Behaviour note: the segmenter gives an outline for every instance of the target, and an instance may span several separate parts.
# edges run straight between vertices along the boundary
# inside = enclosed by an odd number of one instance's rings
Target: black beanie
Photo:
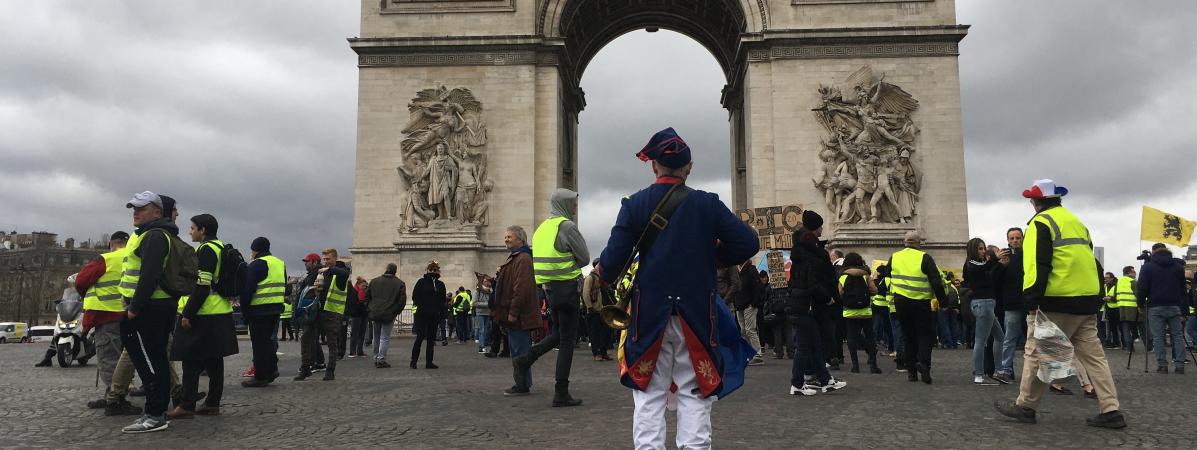
[[[264,252],[269,252],[270,248],[270,242],[267,238],[263,237],[256,237],[252,242],[251,246],[251,250],[259,253]]]
[[[816,230],[823,226],[824,222],[823,218],[818,214],[811,210],[804,210],[802,217],[802,223],[805,228],[812,231]]]

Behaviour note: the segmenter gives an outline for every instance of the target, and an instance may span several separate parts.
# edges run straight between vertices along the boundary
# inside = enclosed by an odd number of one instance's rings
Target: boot
[[[883,372],[875,363],[870,365],[870,373],[873,374],[882,374]]]
[[[293,381],[303,381],[312,375],[310,368],[306,366],[301,366],[299,372],[293,379]]]
[[[330,368],[326,369],[325,374],[322,380],[325,381],[334,381],[335,379],[335,369],[333,368]]]
[[[47,350],[45,355],[43,359],[39,362],[35,364],[35,367],[48,367],[52,365],[52,358],[56,355],[56,351],[52,348]]]
[[[572,398],[568,391],[569,381],[557,381],[555,388],[555,392],[552,404],[552,407],[570,407],[582,405],[582,400]]]
[[[144,414],[142,408],[133,405],[124,398],[114,402],[108,402],[105,408],[104,416],[136,415]]]

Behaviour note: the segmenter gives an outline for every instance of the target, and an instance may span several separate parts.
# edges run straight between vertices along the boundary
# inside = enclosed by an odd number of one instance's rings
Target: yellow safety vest
[[[454,302],[454,314],[460,314],[469,310],[472,303],[472,299],[469,291],[463,291],[455,295]]]
[[[564,217],[554,217],[546,220],[536,229],[533,238],[533,265],[536,284],[542,284],[552,281],[564,281],[571,280],[581,277],[581,269],[577,266],[572,253],[558,251],[555,246],[556,239],[561,223],[568,220]]]
[[[202,305],[196,314],[203,315],[231,314],[233,311],[231,302],[216,292],[215,285],[222,263],[221,250],[224,244],[219,239],[202,242],[196,253],[204,247],[210,248],[216,255],[215,273],[199,270],[197,284],[209,286],[210,290]],[[182,296],[179,301],[178,312],[181,315],[190,296]]]
[[[134,233],[128,240],[122,266],[122,273],[118,287],[119,292],[123,297],[132,298],[135,292],[140,279],[142,259],[137,253],[144,235],[151,230],[147,230],[141,233]],[[151,300],[165,300],[173,297],[164,291],[159,284],[151,295]],[[167,237],[168,250],[163,262],[163,268],[165,268],[169,254],[170,239]]]
[[[868,307],[857,309],[852,309],[844,308],[841,316],[847,319],[858,318],[872,318],[872,310],[871,306],[866,306]],[[839,278],[839,287],[843,287],[849,275],[845,274],[841,274]]]
[[[1128,276],[1123,276],[1118,279],[1114,290],[1114,297],[1118,307],[1123,307],[1138,308],[1137,300],[1133,290],[1135,279]]]
[[[105,264],[105,272],[85,294],[83,301],[83,310],[119,312],[124,310],[122,295],[119,289],[126,249],[123,248],[101,254]]]
[[[922,269],[922,264],[925,252],[911,248],[906,248],[893,254],[890,277],[891,281],[891,287],[890,292],[914,300],[931,300],[934,296],[930,281]]]
[[[292,305],[290,301],[284,301],[284,312],[280,315],[280,319],[289,319],[293,317],[293,310]]]
[[[347,280],[344,289],[337,288],[337,277],[333,275],[326,278],[327,286],[327,293],[323,311],[326,311],[338,314],[344,314],[345,306],[347,298],[347,291],[350,287]],[[413,313],[414,311],[414,303],[413,305]]]
[[[887,277],[883,280],[887,290],[885,297],[886,304],[891,314],[896,313],[896,305],[894,299],[892,287],[892,282],[890,277]]]
[[[278,258],[272,255],[266,255],[256,259],[266,262],[268,272],[266,278],[259,282],[252,300],[249,306],[256,306],[285,303],[284,301],[286,282],[286,276],[285,263]]]
[[[1024,247],[1024,290],[1033,286],[1038,282],[1037,259],[1038,224],[1043,224],[1048,228],[1052,245],[1052,271],[1049,275],[1044,297],[1079,297],[1100,295],[1102,291],[1096,260],[1092,251],[1090,235],[1086,227],[1067,209],[1058,206],[1044,210],[1033,217],[1027,227],[1025,241],[1032,244]]]

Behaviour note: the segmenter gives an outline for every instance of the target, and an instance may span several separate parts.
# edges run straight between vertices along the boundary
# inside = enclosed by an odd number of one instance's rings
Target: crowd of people
[[[784,284],[770,284],[768,272],[758,271],[751,258],[760,251],[758,238],[716,196],[684,185],[693,167],[688,146],[671,128],[656,134],[636,156],[651,162],[656,182],[624,200],[603,254],[592,261],[576,222],[577,193],[561,188],[552,194],[548,216],[531,236],[518,224],[505,228],[506,259],[492,275],[476,273],[477,285],[449,291],[434,260],[411,288],[412,342],[409,368],[435,369],[435,345],[477,343],[477,352],[487,358],[510,357],[513,384],[502,395],[515,398],[532,392],[532,366],[555,348],[553,408],[582,405],[569,389],[575,345],[587,341],[594,362],[618,360],[621,383],[634,393],[633,439],[637,448],[663,448],[666,404],[676,404],[678,448],[709,448],[711,404],[742,386],[747,367],[766,364],[761,355],[792,359],[789,394],[810,396],[844,390],[848,383],[831,374],[846,365],[851,373],[885,374],[881,359],[888,356],[909,381],[932,384],[932,349],[971,348],[973,382],[978,385],[1020,384],[1018,399],[995,405],[1000,414],[1032,424],[1043,392],[1071,393],[1065,386],[1040,380],[1036,334],[1027,331],[1044,319],[1054,324],[1074,347],[1073,367],[1086,396],[1097,400],[1100,413],[1086,423],[1115,429],[1126,426],[1103,347],[1133,350],[1136,339],[1156,353],[1159,373],[1184,373],[1184,320],[1193,313],[1191,282],[1187,286],[1182,264],[1160,243],[1146,256],[1138,281],[1134,267],[1125,267],[1118,278],[1099,267],[1087,228],[1061,204],[1067,190],[1043,179],[1024,192],[1036,213],[1026,228],[1009,228],[1004,249],[971,239],[960,272],[941,270],[916,231],[905,234],[904,247],[880,264],[868,264],[859,253],[825,249],[822,216],[805,210],[790,251],[791,265]],[[135,233],[114,232],[108,252],[79,270],[74,287],[84,299],[83,327],[94,343],[106,397],[87,403],[109,415],[140,415],[123,433],[143,433],[167,429],[169,421],[222,413],[224,358],[240,352],[233,315],[237,309],[248,328],[253,362],[241,384],[248,389],[268,386],[280,376],[278,341],[299,338],[301,363],[293,380],[302,382],[322,370],[324,381],[335,381],[338,359],[365,357],[364,345],[371,345],[374,368],[389,368],[388,349],[398,316],[408,307],[408,288],[393,262],[376,279],[354,278],[333,248],[304,256],[305,276],[288,283],[286,263],[273,255],[267,237],[253,239],[248,260],[218,237],[219,223],[211,213],[192,216],[186,235],[196,248],[180,239],[176,200],[146,191],[129,199]],[[134,373],[141,379],[146,406],[139,408],[127,401]],[[630,317],[624,324],[605,316],[616,305]],[[1016,378],[1015,353],[1024,352],[1022,372]],[[1187,318],[1189,337],[1194,337],[1197,321]],[[209,379],[206,393],[198,389],[202,375]],[[181,362],[181,378],[172,361]]]

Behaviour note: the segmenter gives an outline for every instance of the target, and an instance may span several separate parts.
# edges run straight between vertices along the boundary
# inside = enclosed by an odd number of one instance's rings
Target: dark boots
[[[35,367],[48,367],[52,365],[52,358],[56,355],[56,351],[52,348],[47,350],[45,355],[43,359],[39,362],[35,364]]]
[[[301,366],[299,372],[293,379],[293,381],[303,381],[312,375],[312,372],[309,367],[305,366]]]
[[[557,381],[555,388],[555,392],[552,405],[554,407],[567,407],[578,406],[582,404],[582,400],[571,397],[568,391],[569,381]]]
[[[326,369],[325,374],[322,380],[325,381],[334,381],[335,379],[335,369],[330,367]]]

